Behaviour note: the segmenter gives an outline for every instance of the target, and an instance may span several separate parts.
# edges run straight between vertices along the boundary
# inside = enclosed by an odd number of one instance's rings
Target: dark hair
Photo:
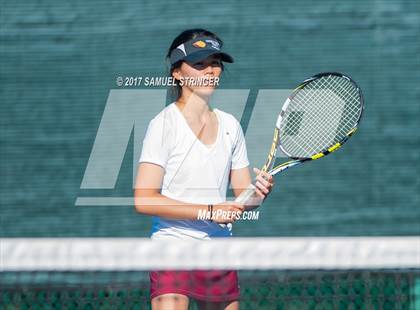
[[[171,52],[174,50],[180,45],[199,36],[207,36],[212,38],[216,40],[220,43],[220,47],[224,46],[223,45],[223,41],[214,33],[204,29],[200,28],[196,28],[190,29],[184,31],[177,36],[173,41],[167,53],[166,57],[169,62]],[[171,87],[171,96],[175,101],[178,100],[181,95],[182,89],[177,80],[176,85]],[[177,62],[170,66],[169,71],[169,75],[171,78],[173,73],[174,69],[179,68],[182,64],[183,60]],[[222,65],[222,71],[223,69],[223,63]]]

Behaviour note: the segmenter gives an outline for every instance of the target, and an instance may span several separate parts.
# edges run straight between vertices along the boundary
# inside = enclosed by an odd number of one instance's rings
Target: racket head
[[[343,145],[352,134],[356,131],[362,117],[364,102],[361,90],[354,80],[345,74],[334,72],[326,72],[317,74],[301,83],[292,93],[284,104],[276,124],[278,132],[277,143],[282,152],[292,159],[303,160],[317,159],[331,153]]]

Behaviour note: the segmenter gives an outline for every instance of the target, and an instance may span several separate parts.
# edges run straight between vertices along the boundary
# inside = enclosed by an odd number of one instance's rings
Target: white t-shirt
[[[240,169],[249,165],[243,132],[239,122],[232,115],[216,109],[213,110],[218,118],[218,132],[216,142],[210,146],[203,144],[192,131],[178,107],[173,102],[163,110],[150,122],[144,139],[140,162],[147,162],[159,165],[165,169],[161,194],[172,199],[188,203],[203,204],[217,204],[225,201],[227,188],[231,169]],[[210,239],[214,237],[226,237],[232,235],[230,225],[223,228],[216,223],[202,220],[182,220],[153,217],[152,239]]]

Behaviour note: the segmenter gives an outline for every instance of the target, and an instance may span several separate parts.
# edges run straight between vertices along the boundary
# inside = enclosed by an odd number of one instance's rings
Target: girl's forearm
[[[135,207],[137,212],[148,215],[155,216],[170,218],[175,219],[190,219],[194,220],[198,219],[199,212],[208,212],[208,205],[191,204],[175,200],[167,197],[160,194],[155,194],[151,196],[144,197],[136,193],[134,197],[135,201]]]

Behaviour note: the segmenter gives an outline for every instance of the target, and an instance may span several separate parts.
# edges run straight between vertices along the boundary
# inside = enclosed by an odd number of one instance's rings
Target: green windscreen
[[[107,3],[99,1],[58,1],[2,3],[0,24],[1,101],[0,164],[2,180],[0,187],[1,213],[1,236],[6,237],[125,237],[149,235],[151,219],[136,213],[131,205],[75,206],[77,199],[85,197],[132,197],[133,162],[137,162],[147,124],[165,105],[165,95],[157,103],[135,98],[141,119],[125,132],[121,140],[112,138],[111,143],[103,145],[102,154],[111,156],[114,149],[124,150],[122,166],[102,164],[98,171],[118,170],[115,186],[80,189],[100,126],[113,90],[123,91],[162,90],[166,88],[120,87],[116,85],[117,77],[167,76],[165,56],[172,39],[182,30],[193,27],[204,27],[217,33],[224,40],[224,47],[235,59],[235,63],[226,65],[219,89],[249,91],[239,100],[237,95],[214,102],[213,106],[233,113],[242,125],[252,166],[261,167],[268,151],[277,113],[263,97],[263,91],[289,90],[306,78],[319,72],[336,71],[348,74],[361,86],[365,97],[366,109],[359,131],[340,151],[326,158],[278,175],[275,190],[265,202],[258,221],[236,223],[234,229],[235,236],[308,236],[415,235],[419,233],[419,95],[419,2],[388,0],[372,1],[245,1],[238,3],[197,3],[193,1],[127,1]],[[282,106],[283,99],[279,97],[277,105]]]

